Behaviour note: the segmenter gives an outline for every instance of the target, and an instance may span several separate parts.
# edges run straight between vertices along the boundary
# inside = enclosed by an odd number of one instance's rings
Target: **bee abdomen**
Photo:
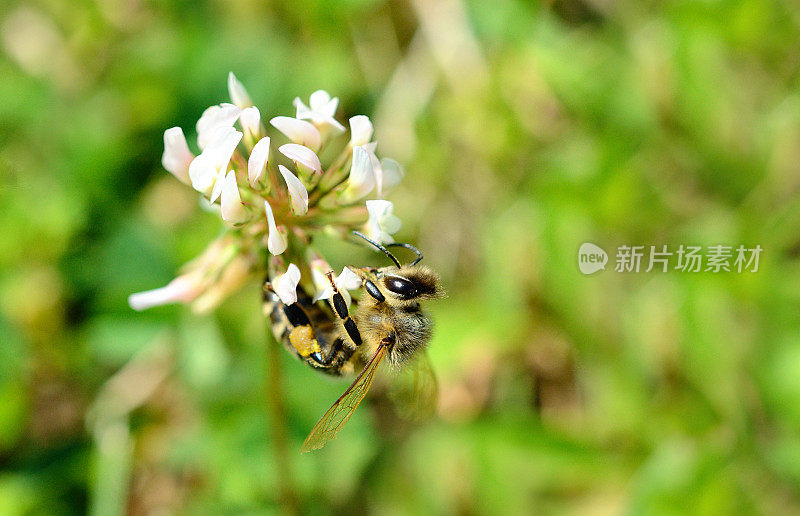
[[[266,293],[264,297],[263,312],[269,319],[273,335],[277,340],[286,345],[289,340],[289,334],[291,327],[288,320],[283,313],[282,304],[277,295],[273,293]]]
[[[343,367],[350,354],[345,355],[341,351],[344,347],[331,314],[313,302],[311,298],[302,288],[297,287],[298,301],[290,305],[283,304],[274,292],[265,292],[264,301],[264,315],[269,316],[273,334],[291,354],[313,368],[334,375],[340,375],[346,372]],[[318,354],[330,359],[325,363],[321,363],[314,359],[311,354]]]

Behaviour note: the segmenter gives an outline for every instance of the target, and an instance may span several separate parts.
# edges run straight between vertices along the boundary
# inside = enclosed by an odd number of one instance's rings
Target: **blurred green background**
[[[800,88],[800,9],[795,2],[744,0],[637,2],[630,0],[557,0],[545,2],[455,0],[278,2],[109,0],[3,2],[0,17],[0,514],[255,513],[280,511],[287,488],[302,511],[379,513],[768,514],[800,511]],[[195,122],[206,106],[227,100],[227,71],[243,80],[264,118],[293,114],[292,99],[323,87],[341,99],[339,119],[366,112],[375,122],[380,154],[396,158],[406,166],[406,180],[390,197],[405,225],[397,238],[417,244],[441,275],[450,297],[431,305],[438,327],[429,353],[441,379],[438,417],[422,427],[399,422],[378,387],[337,438],[318,453],[299,455],[299,447],[312,425],[346,385],[323,378],[283,354],[291,478],[277,473],[267,392],[270,369],[256,283],[243,290],[208,317],[174,305],[136,314],[126,304],[127,294],[164,284],[223,229],[215,216],[199,209],[196,195],[160,168],[163,129],[180,124],[192,142]],[[588,240],[613,253],[618,245],[757,245],[764,248],[758,273],[606,272],[584,277],[577,269],[577,248]],[[333,265],[381,263],[375,254],[354,245],[335,256]]]

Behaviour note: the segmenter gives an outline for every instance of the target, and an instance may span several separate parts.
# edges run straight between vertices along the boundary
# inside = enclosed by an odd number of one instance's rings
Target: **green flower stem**
[[[282,356],[284,352],[280,345],[274,337],[267,321],[267,349],[269,368],[267,383],[267,404],[272,436],[271,440],[277,471],[278,490],[282,507],[288,514],[300,514],[299,501],[293,475],[288,439],[285,399],[283,388]]]

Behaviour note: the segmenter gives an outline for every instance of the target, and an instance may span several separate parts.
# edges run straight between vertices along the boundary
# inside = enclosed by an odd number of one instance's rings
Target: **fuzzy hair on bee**
[[[354,316],[356,324],[364,335],[369,336],[369,341],[375,342],[372,347],[388,336],[392,337],[393,341],[387,352],[387,359],[392,368],[401,368],[417,354],[426,348],[432,335],[434,323],[430,317],[421,307],[420,302],[442,296],[438,275],[428,267],[416,265],[401,267],[390,266],[378,269],[360,269],[358,273],[362,280],[366,294],[359,303]]]

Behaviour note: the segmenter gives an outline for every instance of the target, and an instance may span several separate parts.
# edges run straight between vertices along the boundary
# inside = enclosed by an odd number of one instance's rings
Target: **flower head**
[[[196,125],[198,155],[193,154],[181,128],[175,127],[165,131],[162,161],[165,168],[181,181],[192,186],[219,215],[227,230],[195,260],[187,265],[184,272],[166,286],[131,295],[128,303],[137,310],[168,303],[191,303],[196,311],[208,311],[254,276],[264,276],[264,254],[272,255],[266,262],[270,285],[285,304],[297,301],[297,289],[303,276],[314,287],[317,300],[330,298],[333,290],[328,276],[332,268],[312,245],[314,235],[320,233],[347,235],[351,230],[362,229],[377,241],[390,243],[400,224],[389,201],[364,199],[376,194],[380,196],[402,177],[402,169],[395,161],[377,158],[372,124],[368,117],[360,115],[349,118],[350,137],[332,139],[333,134],[345,131],[345,127],[335,118],[339,100],[321,89],[312,93],[307,105],[297,97],[294,117],[282,114],[264,119],[240,81],[232,73],[227,77],[231,103],[216,104],[205,110]],[[348,290],[360,288],[360,278],[346,266],[339,275],[331,276],[336,287],[349,302]],[[290,139],[271,154],[271,138]],[[271,121],[266,130],[262,120]]]

